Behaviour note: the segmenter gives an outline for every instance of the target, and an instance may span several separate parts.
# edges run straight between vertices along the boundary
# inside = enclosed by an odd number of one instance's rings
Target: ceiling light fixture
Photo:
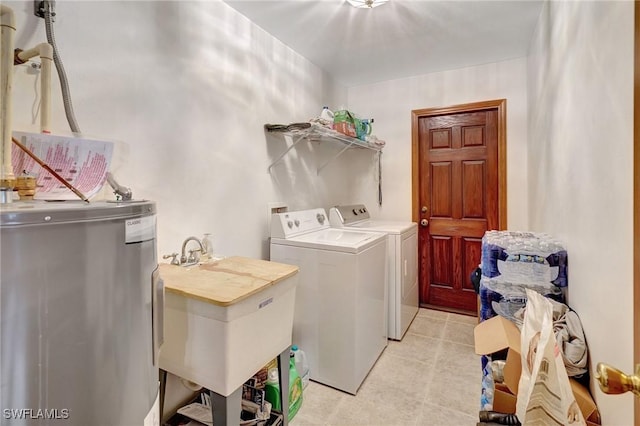
[[[389,0],[347,0],[348,3],[357,8],[365,8],[370,9],[381,5],[387,2]]]

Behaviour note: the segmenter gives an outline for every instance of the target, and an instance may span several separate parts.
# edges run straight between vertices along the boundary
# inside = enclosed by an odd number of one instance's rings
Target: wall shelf
[[[325,127],[312,125],[311,127],[305,129],[292,131],[270,131],[270,133],[278,133],[290,136],[293,141],[289,147],[276,158],[269,166],[267,171],[271,172],[272,167],[279,162],[302,140],[315,141],[329,141],[339,143],[345,146],[334,156],[316,169],[318,174],[330,163],[344,153],[347,149],[354,148],[363,148],[375,151],[381,156],[382,150],[382,146],[366,142],[359,139],[348,136],[331,129]]]

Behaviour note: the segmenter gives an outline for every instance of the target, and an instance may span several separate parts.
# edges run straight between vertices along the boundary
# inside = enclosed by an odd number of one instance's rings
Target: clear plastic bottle
[[[306,388],[309,382],[309,377],[310,373],[309,366],[305,352],[299,349],[297,345],[292,345],[291,350],[294,356],[295,366],[298,374],[302,381],[303,389]]]

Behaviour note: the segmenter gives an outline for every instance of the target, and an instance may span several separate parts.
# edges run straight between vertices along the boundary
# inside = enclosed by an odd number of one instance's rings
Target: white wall
[[[121,184],[132,187],[135,197],[155,200],[158,205],[158,235],[159,255],[177,251],[186,236],[212,232],[216,251],[220,254],[267,258],[268,202],[284,201],[294,208],[328,207],[345,198],[349,173],[344,171],[346,159],[339,158],[317,177],[316,164],[336,153],[336,145],[302,143],[268,174],[267,166],[286,147],[284,138],[267,138],[263,130],[264,123],[288,123],[308,120],[318,115],[323,105],[345,102],[346,90],[333,83],[326,73],[265,32],[222,2],[151,2],[111,1],[105,2],[57,2],[56,39],[69,79],[77,119],[84,134],[123,142],[115,163],[116,177]],[[35,75],[25,66],[19,66],[14,81],[14,129],[38,131],[38,121],[32,120],[32,109],[36,95]],[[32,1],[4,2],[17,13],[16,47],[27,48],[45,40],[44,21],[33,16]],[[54,132],[69,132],[57,86],[54,91]]]
[[[590,350],[591,368],[598,362],[607,362],[628,372],[633,372],[633,235],[632,231],[633,173],[633,2],[550,2],[545,5],[531,47],[529,59],[529,146],[528,150],[530,223],[533,230],[549,232],[566,242],[570,260],[569,303],[581,317]],[[609,396],[593,388],[605,425],[628,425],[633,423],[633,395]]]
[[[358,195],[370,208],[372,215],[401,220],[411,220],[411,205],[411,111],[417,109],[448,106],[452,105],[505,98],[507,102],[507,220],[510,229],[526,229],[528,225],[526,158],[527,128],[526,57],[497,63],[422,75],[415,77],[348,88],[348,108],[364,117],[374,117],[374,133],[387,142],[383,156],[383,206],[376,210],[375,192],[370,187],[370,180],[361,180]]]

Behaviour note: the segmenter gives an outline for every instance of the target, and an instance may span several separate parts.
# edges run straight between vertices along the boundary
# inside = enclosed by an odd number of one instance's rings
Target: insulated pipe
[[[0,4],[0,134],[1,138],[0,159],[0,203],[7,203],[12,201],[12,191],[15,186],[15,176],[13,172],[12,159],[12,153],[11,127],[12,119],[11,96],[13,69],[14,45],[14,37],[16,29],[14,12],[10,8],[4,5]]]
[[[63,102],[67,119],[71,129],[74,133],[78,134],[82,133],[75,118],[68,81],[64,67],[58,51],[53,28],[53,17],[55,16],[53,0],[44,0],[44,17],[47,40],[53,48],[53,55],[54,63],[56,67],[59,79],[63,97]]]
[[[41,43],[36,46],[28,50],[20,51],[17,55],[20,61],[25,62],[36,56],[40,56],[41,60],[41,107],[40,111],[41,133],[51,133],[51,75],[53,56],[53,49],[51,45],[47,43]]]

